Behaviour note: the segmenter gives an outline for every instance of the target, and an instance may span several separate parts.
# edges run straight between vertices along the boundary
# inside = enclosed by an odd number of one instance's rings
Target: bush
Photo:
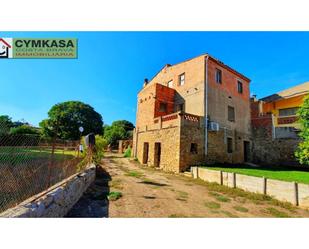
[[[125,150],[124,155],[124,157],[131,157],[131,147],[129,147]]]
[[[104,150],[107,148],[108,144],[107,140],[102,137],[103,136],[97,135],[95,136],[96,142],[94,150],[94,155],[93,153],[92,158],[93,159],[89,159],[89,154],[88,148],[85,144],[85,138],[83,137],[82,136],[81,143],[83,145],[83,149],[84,149],[81,155],[84,159],[81,165],[84,165],[85,163],[89,163],[89,160],[91,160],[96,165],[101,163],[101,161],[104,156]]]
[[[299,119],[299,123],[301,124],[301,131],[300,135],[303,140],[304,141],[299,144],[297,151],[296,150],[295,155],[299,162],[304,165],[309,165],[309,95],[307,95],[302,106],[299,109],[297,114]]]

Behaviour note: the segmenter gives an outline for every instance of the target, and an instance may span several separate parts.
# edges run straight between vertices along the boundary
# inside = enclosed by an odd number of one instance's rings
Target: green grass
[[[138,171],[129,171],[124,175],[137,178],[142,178],[143,177],[143,173],[142,173]]]
[[[264,211],[267,213],[275,217],[282,218],[286,218],[290,217],[287,213],[280,211],[274,208],[270,207],[271,208],[268,208]]]
[[[205,202],[204,205],[209,208],[212,209],[218,209],[222,206],[220,204],[212,201],[208,202]]]
[[[236,166],[230,165],[226,166],[221,165],[217,166],[208,166],[204,168],[215,170],[219,170],[227,172],[234,172],[240,174],[248,175],[250,176],[265,177],[267,178],[293,182],[293,181],[301,183],[308,183],[309,185],[309,169],[304,169],[288,167],[274,167],[274,166],[254,168],[249,166],[243,165]]]
[[[50,159],[52,154],[52,150],[49,148],[30,148],[8,147],[0,147],[0,163],[22,163],[31,160]],[[65,150],[55,149],[54,152],[54,159],[58,161],[60,161],[70,159],[75,157],[77,153],[73,150]]]
[[[233,207],[236,211],[243,212],[244,213],[250,211],[248,209],[242,206],[233,206]]]
[[[113,201],[115,201],[122,197],[122,193],[120,192],[110,192],[108,195],[108,200]]]
[[[216,198],[218,201],[223,202],[230,202],[231,200],[231,199],[218,193],[214,192],[209,192],[209,194]]]

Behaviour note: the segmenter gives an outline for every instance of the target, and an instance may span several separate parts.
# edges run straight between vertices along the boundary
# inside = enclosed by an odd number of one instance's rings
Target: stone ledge
[[[35,217],[61,217],[65,216],[75,203],[79,200],[82,195],[90,185],[95,179],[95,172],[96,167],[92,164],[89,168],[72,176],[53,186],[47,190],[26,200],[15,207],[7,210],[0,214],[0,217],[6,217],[10,218],[17,217],[28,217],[26,218]]]

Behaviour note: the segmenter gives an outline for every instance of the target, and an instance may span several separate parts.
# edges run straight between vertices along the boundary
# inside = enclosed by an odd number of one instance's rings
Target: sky
[[[48,110],[56,103],[72,100],[78,100],[89,104],[102,115],[105,124],[110,124],[115,120],[125,119],[135,123],[137,92],[141,90],[144,78],[150,79],[166,64],[174,64],[194,57],[204,53],[208,53],[251,79],[250,88],[252,94],[256,94],[260,98],[304,82],[309,81],[309,32],[1,32],[0,37],[49,38],[78,38],[78,59],[0,59],[0,115],[9,115],[15,121],[23,119],[33,125],[37,126],[41,120],[47,118]]]

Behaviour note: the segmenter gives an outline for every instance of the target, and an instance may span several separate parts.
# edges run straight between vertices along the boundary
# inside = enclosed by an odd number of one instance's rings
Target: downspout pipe
[[[209,56],[208,54],[205,58],[205,84],[204,89],[205,89],[204,93],[205,111],[204,109],[205,115],[205,156],[209,155],[208,154],[208,62]]]

